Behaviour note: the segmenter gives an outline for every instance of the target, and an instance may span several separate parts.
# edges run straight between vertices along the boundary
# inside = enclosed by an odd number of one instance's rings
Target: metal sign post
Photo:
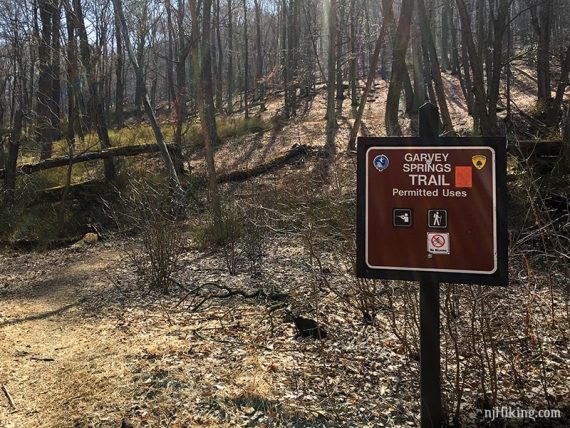
[[[435,105],[426,102],[419,110],[419,137],[362,137],[357,140],[357,276],[367,278],[420,281],[420,343],[421,423],[422,428],[441,426],[440,331],[439,283],[506,285],[508,281],[507,257],[506,192],[506,139],[498,137],[438,137],[439,115]]]
[[[420,392],[421,414],[421,428],[441,427],[441,400],[440,357],[440,304],[439,281],[423,280],[420,284]],[[419,108],[419,131],[420,137],[439,137],[439,115],[436,107],[430,103],[426,103]]]

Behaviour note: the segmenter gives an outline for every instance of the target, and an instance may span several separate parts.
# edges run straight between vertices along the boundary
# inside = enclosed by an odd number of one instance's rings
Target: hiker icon
[[[437,210],[434,214],[434,226],[441,226],[441,219],[442,217],[440,212],[438,211]]]
[[[428,210],[428,228],[437,228],[444,229],[448,227],[447,222],[447,210],[441,209],[435,209],[431,210]]]

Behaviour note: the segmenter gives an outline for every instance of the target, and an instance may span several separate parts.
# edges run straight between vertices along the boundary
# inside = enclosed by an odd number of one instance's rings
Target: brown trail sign
[[[420,281],[420,358],[421,428],[441,427],[440,331],[439,308],[439,282],[499,285],[508,285],[507,251],[506,184],[506,139],[493,137],[438,138],[439,117],[436,107],[427,102],[420,109],[420,137],[388,138],[365,137],[357,139],[357,276],[369,278],[411,280]]]
[[[377,278],[415,280],[427,279],[440,282],[491,284],[506,284],[505,171],[505,140],[501,138],[362,138],[358,140],[359,155],[358,206],[359,222],[358,271],[361,276]]]

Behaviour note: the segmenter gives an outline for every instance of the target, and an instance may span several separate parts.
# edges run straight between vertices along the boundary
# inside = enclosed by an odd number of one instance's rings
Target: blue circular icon
[[[377,155],[373,160],[373,164],[376,169],[381,172],[385,170],[389,165],[389,160],[387,156],[383,154],[379,155]]]

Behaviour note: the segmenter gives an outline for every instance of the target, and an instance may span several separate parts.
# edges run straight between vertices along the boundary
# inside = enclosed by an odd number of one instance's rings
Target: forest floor
[[[281,204],[287,204],[280,221],[306,222],[300,229],[272,229],[263,239],[263,253],[258,272],[252,276],[244,250],[237,258],[237,273],[229,274],[223,251],[206,251],[196,244],[193,233],[186,233],[177,280],[187,288],[212,282],[237,290],[287,293],[288,305],[324,324],[329,336],[324,340],[296,337],[295,327],[268,297],[247,298],[238,295],[227,298],[211,298],[200,305],[177,287],[167,297],[149,291],[137,276],[128,253],[139,249],[136,239],[116,236],[93,244],[81,242],[67,248],[32,253],[0,252],[0,379],[12,401],[0,390],[0,427],[119,427],[124,419],[138,426],[169,427],[196,426],[394,427],[419,425],[419,366],[417,360],[417,286],[409,282],[357,282],[351,274],[351,241],[331,238],[328,231],[337,212],[342,230],[344,202],[352,203],[354,160],[341,156],[328,165],[330,184],[325,191],[306,177],[319,174],[314,161],[292,165],[257,182]],[[522,421],[528,426],[569,426],[570,396],[568,301],[565,292],[569,279],[560,258],[542,252],[539,232],[524,228],[534,225],[533,214],[526,204],[513,234],[510,255],[511,287],[499,288],[442,286],[442,294],[457,293],[462,312],[471,310],[470,292],[482,296],[488,304],[471,319],[459,313],[466,350],[470,344],[469,328],[475,328],[491,334],[499,350],[484,370],[495,370],[497,385],[487,380],[488,395],[496,394],[496,405],[525,409],[560,409],[565,417],[546,420]],[[271,130],[225,141],[216,154],[219,173],[263,163],[297,143],[323,147],[325,94],[323,89],[305,105],[301,102],[297,119]],[[490,424],[481,418],[482,399],[478,348],[461,356],[462,398],[455,389],[453,342],[443,334],[444,388],[447,413],[453,414],[458,399],[461,421],[466,427]],[[378,81],[365,112],[363,134],[384,135],[385,82]],[[459,133],[468,133],[472,127],[457,79],[445,74],[452,117]],[[364,323],[356,293],[359,287],[374,287],[379,311],[374,325]],[[338,152],[344,152],[352,120],[349,100],[345,100],[337,135]],[[528,76],[515,74],[515,99],[521,108],[531,108]],[[251,201],[252,187],[247,183],[223,187],[224,194]],[[274,117],[283,102],[274,100],[262,116]],[[201,171],[204,161],[195,154],[191,166]],[[411,120],[403,119],[404,133],[410,134]],[[139,160],[141,170],[158,161]],[[491,325],[485,325],[484,311],[492,313]],[[193,225],[185,223],[180,230],[190,231]],[[569,220],[562,214],[557,224]],[[205,291],[220,292],[215,285]],[[523,182],[516,191],[525,193]]]
[[[352,306],[329,290],[313,291],[320,282],[301,242],[284,237],[271,239],[261,274],[253,279],[242,265],[237,275],[228,275],[222,255],[189,250],[183,255],[181,281],[188,285],[212,281],[234,289],[280,291],[291,295],[291,303],[298,308],[316,307],[328,334],[327,340],[297,339],[294,324],[285,322],[284,313],[270,310],[274,302],[237,296],[227,299],[211,299],[198,310],[193,310],[195,302],[182,301],[185,293],[178,289],[169,296],[160,296],[141,288],[123,248],[131,244],[114,240],[35,254],[13,254],[0,257],[0,378],[11,395],[15,408],[0,396],[0,427],[118,427],[124,418],[144,426],[294,426],[298,427],[341,426],[418,426],[418,361],[406,351],[390,326],[389,313],[379,315],[376,325],[364,325]],[[525,371],[526,405],[533,409],[560,409],[568,415],[569,338],[562,291],[567,278],[555,271],[553,281],[556,326],[537,321],[536,332],[544,337],[542,354],[533,351],[530,357],[541,360],[518,370]],[[524,268],[512,266],[514,288],[502,289],[488,301],[515,312],[517,302],[525,300]],[[500,403],[518,408],[522,406],[508,359],[499,357]],[[468,385],[462,418],[466,426],[481,426],[481,419],[474,404],[478,396],[476,379],[464,374]],[[323,255],[324,271],[336,290],[350,290],[352,283],[343,265]],[[537,289],[532,299],[544,307],[549,304],[545,275],[536,273],[531,282]],[[549,404],[542,397],[541,368],[546,370]],[[521,353],[529,347],[523,331],[518,331]],[[567,426],[568,418],[547,420],[555,426]],[[446,390],[452,389],[451,380],[444,381]],[[514,319],[523,320],[524,308]],[[501,329],[514,321],[502,320]],[[546,426],[540,420],[532,426]]]

